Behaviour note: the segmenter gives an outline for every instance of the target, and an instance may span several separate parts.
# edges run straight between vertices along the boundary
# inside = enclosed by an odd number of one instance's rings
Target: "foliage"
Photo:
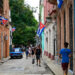
[[[24,4],[24,0],[10,0],[11,15],[11,16],[13,27],[16,27],[16,31],[14,32],[13,33],[13,44],[22,45],[27,45],[31,43],[32,44],[36,43],[35,42],[35,39],[34,38],[36,34],[35,30],[36,32],[38,22],[36,21],[33,15],[33,13],[30,9],[30,6]]]

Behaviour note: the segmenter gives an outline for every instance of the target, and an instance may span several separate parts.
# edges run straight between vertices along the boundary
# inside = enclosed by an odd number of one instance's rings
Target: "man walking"
[[[68,43],[66,41],[64,44],[64,49],[63,47],[60,51],[59,57],[61,58],[62,55],[62,63],[61,63],[64,75],[67,75],[68,73],[68,68],[69,62],[71,55],[71,51],[72,50],[68,49]]]
[[[40,47],[40,46],[39,44],[36,50],[36,54],[37,66],[38,64],[40,68],[41,67],[40,62],[40,56],[42,55],[42,51]]]

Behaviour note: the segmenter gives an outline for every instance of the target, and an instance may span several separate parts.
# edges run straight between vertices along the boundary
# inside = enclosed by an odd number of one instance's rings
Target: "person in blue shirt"
[[[64,48],[61,49],[59,55],[60,59],[62,56],[62,63],[61,63],[64,74],[65,75],[69,74],[68,73],[68,68],[69,62],[71,55],[71,51],[72,50],[68,49],[68,43],[66,41],[64,44]]]

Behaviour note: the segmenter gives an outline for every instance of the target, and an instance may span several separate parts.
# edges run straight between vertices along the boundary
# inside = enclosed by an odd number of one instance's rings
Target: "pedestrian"
[[[61,49],[59,54],[59,58],[63,57],[62,58],[62,62],[61,64],[63,71],[64,75],[67,75],[68,73],[68,68],[71,55],[71,51],[72,50],[68,49],[68,43],[66,41],[64,44],[64,48]]]
[[[26,59],[28,59],[28,57],[29,51],[28,53],[28,48],[27,46],[25,53],[26,51]]]
[[[29,56],[31,56],[31,48],[30,46],[28,52],[29,50]]]
[[[35,52],[33,47],[32,49],[32,64],[36,63],[35,62]]]
[[[32,49],[32,57],[36,56],[35,55],[35,52],[33,47]]]
[[[40,58],[42,54],[42,51],[39,44],[38,47],[36,49],[36,58],[37,66],[38,64],[40,68],[41,67],[40,62],[41,64]]]

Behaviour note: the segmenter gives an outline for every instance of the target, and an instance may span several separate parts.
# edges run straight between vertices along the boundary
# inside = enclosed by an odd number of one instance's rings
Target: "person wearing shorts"
[[[68,43],[66,41],[64,44],[64,48],[61,49],[59,55],[60,59],[62,56],[62,61],[61,65],[63,70],[64,75],[67,75],[68,73],[68,68],[69,62],[71,55],[71,51],[72,50],[68,49]]]
[[[40,44],[36,50],[36,54],[37,66],[38,64],[41,68],[40,61],[40,57],[42,53],[40,46]]]

